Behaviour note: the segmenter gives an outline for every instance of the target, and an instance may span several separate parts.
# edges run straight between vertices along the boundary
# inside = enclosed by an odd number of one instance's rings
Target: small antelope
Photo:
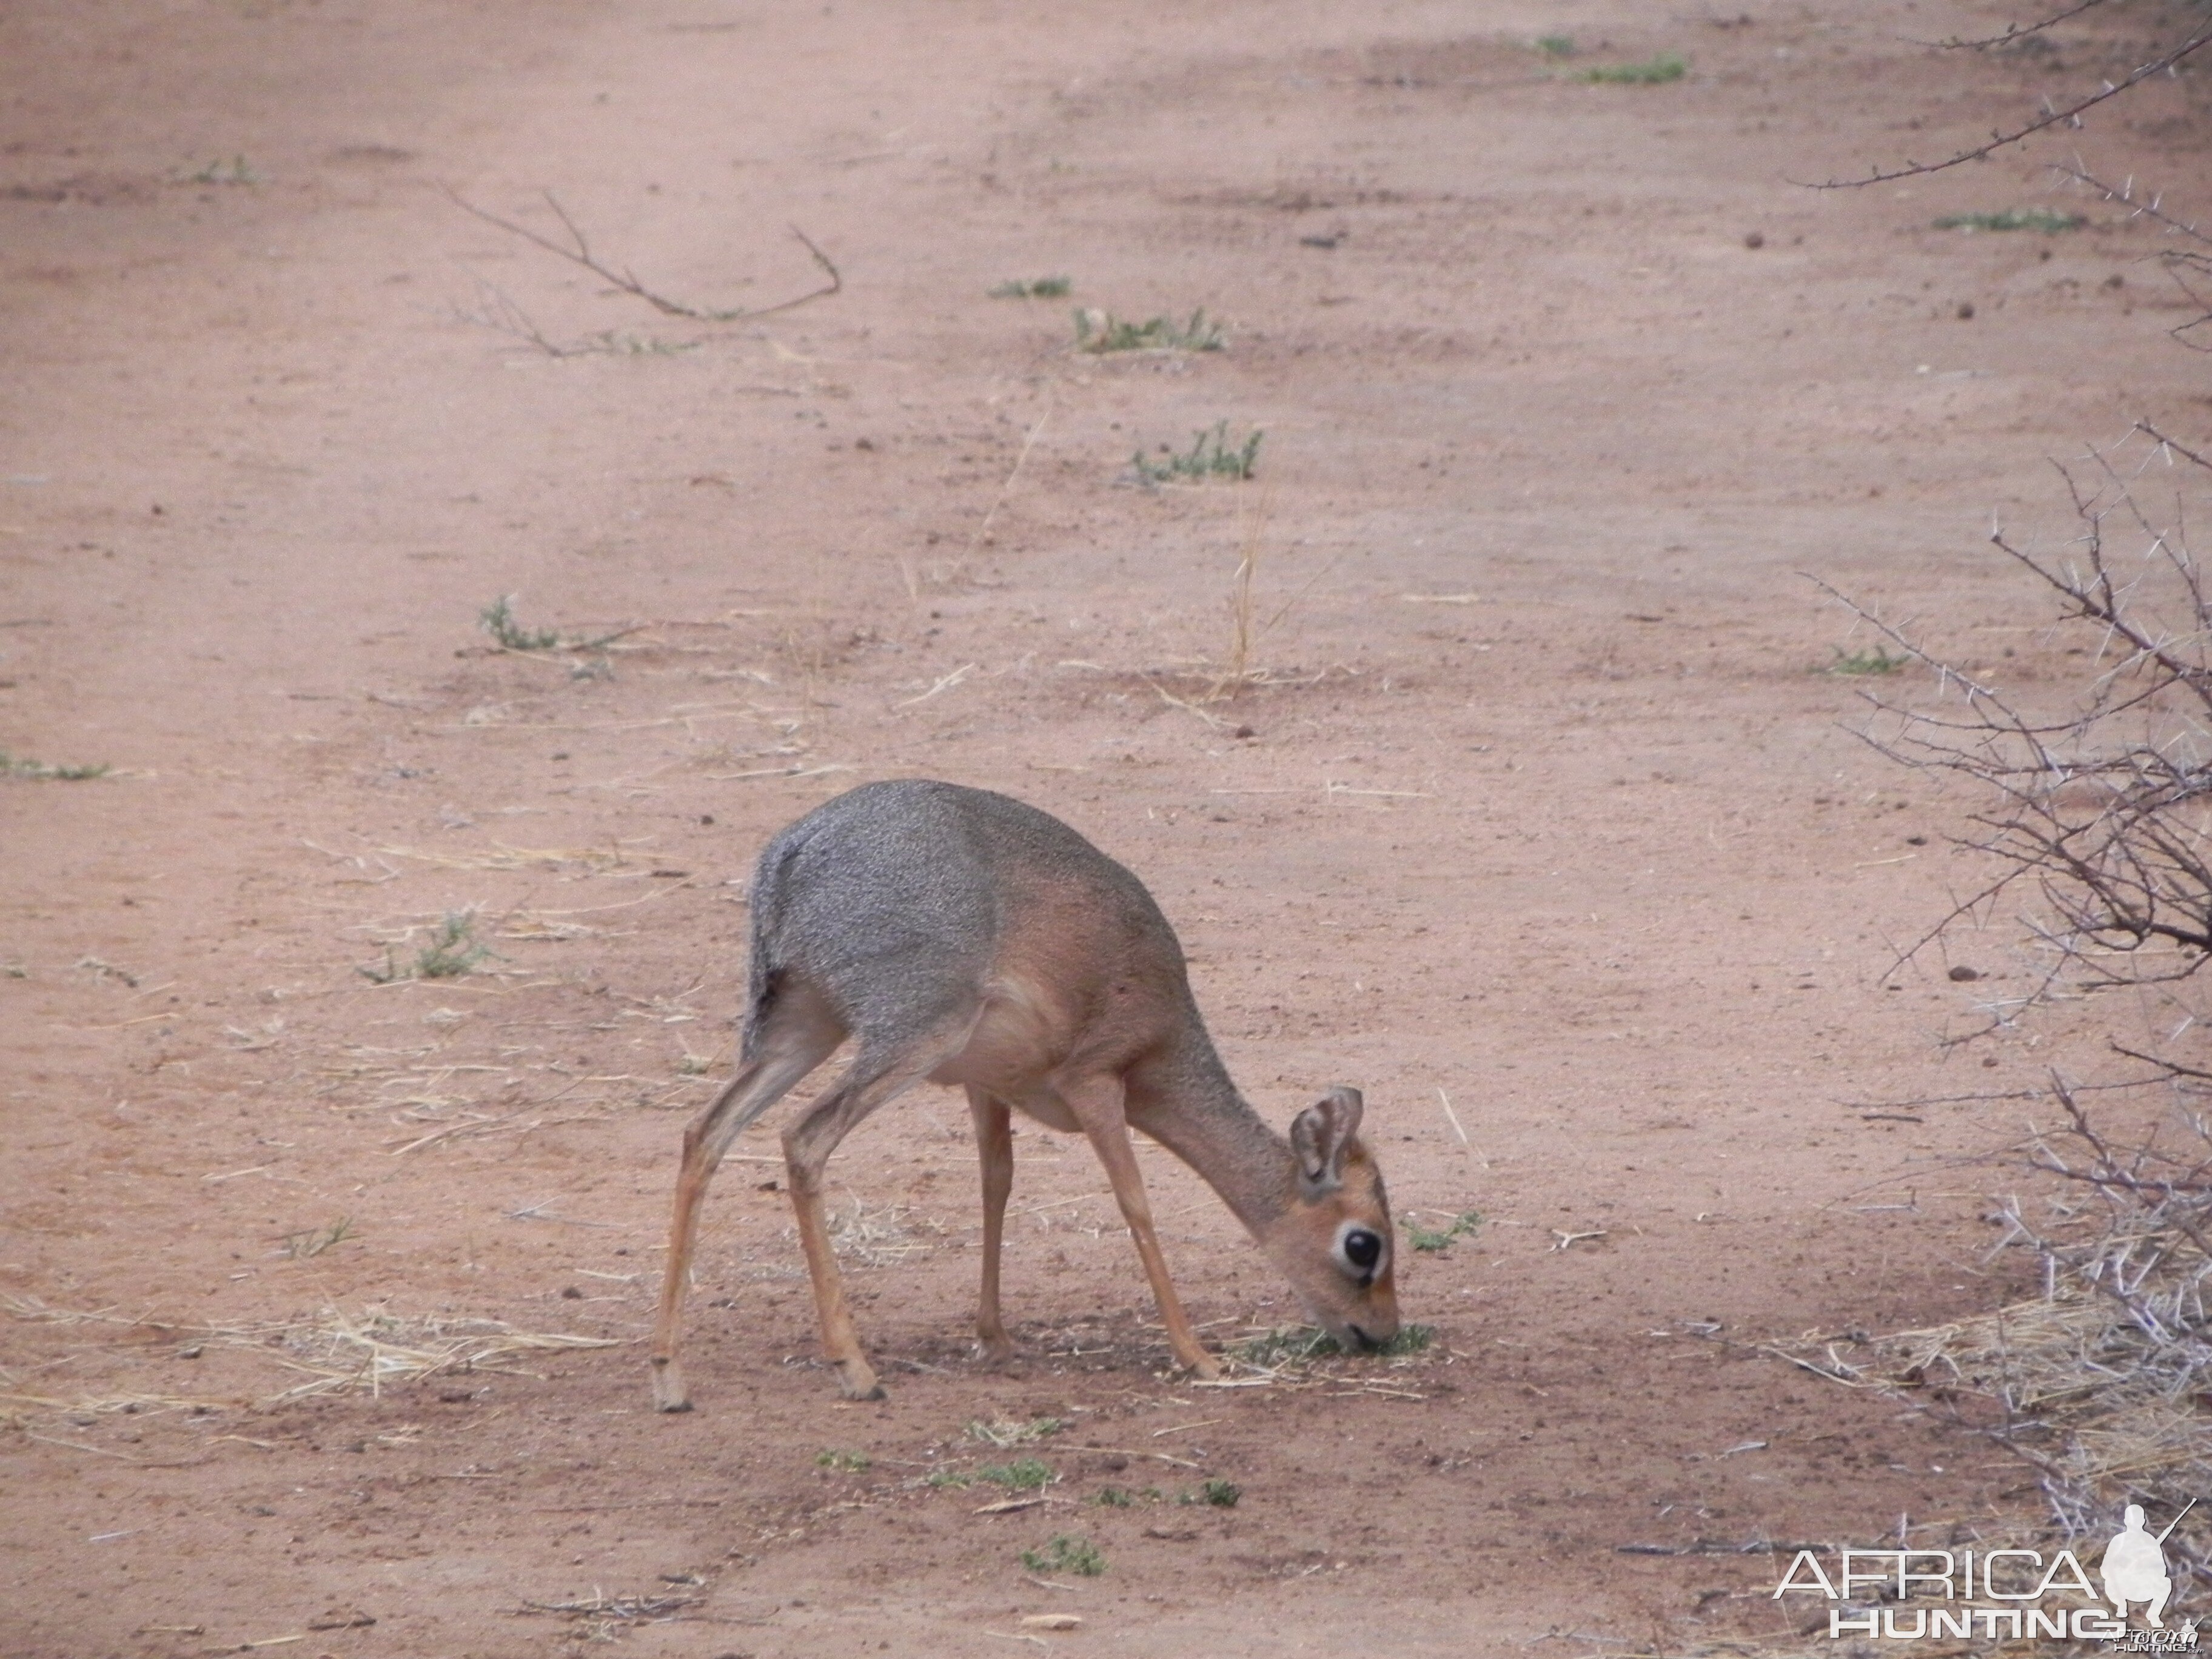
[[[1390,1214],[1381,1174],[1358,1136],[1363,1100],[1356,1090],[1334,1088],[1278,1136],[1239,1095],[1215,1051],[1193,999],[1177,937],[1139,880],[1057,819],[1006,796],[940,782],[900,780],[864,786],[831,800],[781,831],[763,851],[752,883],[749,993],[738,1074],[686,1130],[651,1361],[659,1411],[690,1408],[676,1351],[700,1206],[714,1170],[738,1134],[850,1037],[854,1053],[842,1078],[783,1133],[788,1184],[826,1349],[846,1399],[883,1397],[848,1315],[824,1218],[821,1180],[832,1150],[869,1114],[923,1079],[966,1088],[981,1163],[984,1212],[978,1338],[994,1358],[1012,1353],[999,1303],[1000,1249],[1012,1174],[1011,1109],[1060,1132],[1085,1134],[1105,1168],[1179,1363],[1204,1377],[1218,1374],[1178,1302],[1158,1240],[1128,1127],[1143,1129],[1209,1182],[1290,1280],[1313,1317],[1348,1349],[1373,1348],[1398,1332]]]

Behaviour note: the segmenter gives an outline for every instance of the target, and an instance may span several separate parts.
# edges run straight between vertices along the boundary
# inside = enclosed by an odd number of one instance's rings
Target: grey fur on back
[[[994,958],[1009,884],[1030,871],[1081,884],[1106,901],[1122,926],[1174,936],[1139,879],[1055,817],[1002,794],[934,781],[903,780],[866,784],[829,801],[778,833],[759,856],[750,891],[751,944],[744,1051],[750,1059],[782,976],[797,972],[827,995],[845,1026],[870,1045],[892,1047],[933,1026],[973,992]]]

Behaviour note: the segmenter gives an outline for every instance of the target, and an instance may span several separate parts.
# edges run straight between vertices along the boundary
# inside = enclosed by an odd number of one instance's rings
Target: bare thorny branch
[[[2199,331],[2212,331],[2212,236],[2197,225],[2165,212],[2160,196],[2142,194],[2132,177],[2116,185],[2091,174],[2078,162],[2055,169],[2078,184],[2100,192],[2107,201],[2129,209],[2130,216],[2145,218],[2162,227],[2177,240],[2187,245],[2166,248],[2157,256],[2171,278],[2199,314],[2168,331],[2173,338],[2193,350],[2212,350],[2212,339],[2200,338]],[[2203,458],[2175,444],[2177,452],[2203,465]]]
[[[446,194],[459,208],[475,216],[594,274],[616,289],[643,300],[664,314],[696,321],[721,324],[750,321],[784,313],[842,291],[842,278],[837,267],[817,244],[794,225],[788,228],[827,278],[826,283],[803,294],[769,306],[750,309],[721,310],[696,307],[668,298],[646,287],[629,268],[615,269],[594,255],[585,234],[550,190],[543,193],[546,202],[568,234],[567,244],[474,205],[447,187]]]
[[[1989,874],[1902,955],[1909,959],[1959,923],[2016,896],[2039,963],[2037,984],[2011,1006],[1990,1006],[1993,1024],[2009,1024],[2017,1010],[2069,991],[2176,985],[2192,978],[2212,952],[2212,592],[2186,544],[2185,505],[2191,489],[2212,487],[2212,461],[2145,423],[2129,435],[2136,448],[2092,453],[2086,466],[2061,467],[2081,529],[2059,554],[2034,551],[1998,528],[1991,542],[2058,599],[2055,633],[2075,640],[2087,676],[2065,706],[2042,711],[1931,652],[1906,629],[1821,585],[1936,677],[1937,704],[1909,707],[1873,696],[1874,721],[1862,735],[1885,757],[1919,770],[1962,780],[1982,794],[1960,845],[1983,856]],[[2184,487],[2171,514],[2153,518],[2138,491],[2147,468],[2179,468]]]
[[[2118,83],[2107,81],[2099,91],[2063,107],[2046,107],[2043,115],[2031,121],[1992,133],[1987,142],[1957,153],[1940,162],[1923,163],[1909,161],[1899,167],[1873,169],[1865,178],[1831,179],[1813,187],[1823,189],[1855,188],[1945,171],[1966,163],[1981,160],[2051,128],[2075,125],[2083,113],[2128,92],[2148,80],[2169,72],[2212,43],[2212,21],[2201,24],[2179,45],[2135,68]],[[2039,33],[2101,3],[2101,0],[2085,0],[2028,26],[2009,27],[2003,34],[1980,40],[1955,40],[1940,43],[1944,48],[1980,51],[2003,46]]]

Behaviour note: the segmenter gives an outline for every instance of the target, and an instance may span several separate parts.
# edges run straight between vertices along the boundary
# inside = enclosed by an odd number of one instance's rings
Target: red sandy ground
[[[2010,935],[1889,971],[1973,872],[1943,843],[1966,810],[1856,738],[1860,682],[1818,671],[1870,638],[1800,572],[1863,596],[2013,685],[2063,673],[2041,600],[1983,544],[1990,515],[2056,536],[2064,502],[2045,462],[2149,416],[2203,436],[2202,362],[2174,347],[2154,231],[2050,182],[2052,159],[2185,185],[2203,129],[2186,76],[2024,155],[1880,189],[1819,194],[1799,184],[1949,150],[2136,59],[2137,39],[2064,37],[2058,59],[1946,56],[1914,42],[2002,25],[1991,6],[1765,4],[1681,17],[1620,3],[33,3],[0,19],[0,747],[106,778],[0,781],[0,1030],[8,1058],[0,1256],[0,1654],[528,1655],[598,1633],[647,1655],[1555,1653],[1790,1633],[1770,1554],[1621,1554],[1620,1546],[1956,1535],[2036,1514],[2019,1464],[1758,1352],[1757,1344],[1985,1310],[2009,1291],[1982,1218],[2014,1173],[1959,1162],[2021,1133],[2021,1100],[1891,1107],[2032,1086],[2044,1050],[1938,1047],[2006,986]],[[1233,1391],[1175,1377],[1096,1164],[1061,1136],[1023,1134],[1007,1283],[1025,1359],[994,1370],[969,1352],[977,1210],[962,1103],[932,1091],[871,1121],[835,1164],[860,1327],[892,1389],[879,1406],[834,1398],[764,1131],[712,1199],[690,1330],[695,1414],[651,1413],[641,1354],[680,1124],[727,1071],[750,856],[772,829],[854,781],[916,774],[1004,788],[1062,815],[1146,877],[1182,933],[1212,1030],[1255,1103],[1278,1123],[1329,1083],[1358,1084],[1401,1210],[1486,1217],[1475,1236],[1406,1263],[1405,1311],[1437,1333],[1425,1356]],[[473,1373],[268,1404],[307,1377],[228,1333],[375,1313],[617,1339]],[[1194,1176],[1146,1153],[1172,1263],[1213,1340],[1296,1320],[1289,1296]],[[842,293],[750,323],[671,317],[459,209],[446,191],[551,236],[550,189],[608,263],[701,308],[770,306],[818,282],[795,224],[842,274]],[[1127,459],[1222,421],[1267,430],[1253,484],[1144,489]],[[1070,307],[1218,318],[1225,351],[1095,356],[1071,352]],[[464,977],[375,985],[356,969],[412,961],[441,915],[472,906],[497,957]],[[1556,32],[1589,64],[1681,52],[1691,74],[1653,88],[1581,84],[1529,48]],[[1059,1474],[1041,1506],[982,1516],[998,1488],[924,1480],[1024,1454]],[[1257,684],[1200,704],[1230,653],[1232,575],[1255,549]],[[1939,212],[2055,204],[2093,222],[2063,236],[1935,232]],[[496,653],[474,619],[506,592],[526,625],[622,638],[586,652]],[[1030,1574],[1019,1558],[1060,1533],[1093,1540],[1103,1575]],[[526,1612],[599,1596],[689,1598],[662,1620]],[[1068,1427],[1002,1454],[965,1425],[1044,1415]],[[1070,300],[989,299],[994,283],[1065,272]],[[1243,1489],[1234,1509],[1174,1501],[1210,1477]]]

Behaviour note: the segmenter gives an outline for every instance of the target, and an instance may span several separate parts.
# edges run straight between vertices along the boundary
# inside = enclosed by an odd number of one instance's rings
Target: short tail
[[[798,849],[797,842],[787,829],[764,848],[755,869],[748,898],[750,918],[747,997],[742,1021],[740,1061],[753,1060],[768,1012],[774,1005],[783,975],[772,943],[774,922],[781,908],[781,891],[786,867]]]

